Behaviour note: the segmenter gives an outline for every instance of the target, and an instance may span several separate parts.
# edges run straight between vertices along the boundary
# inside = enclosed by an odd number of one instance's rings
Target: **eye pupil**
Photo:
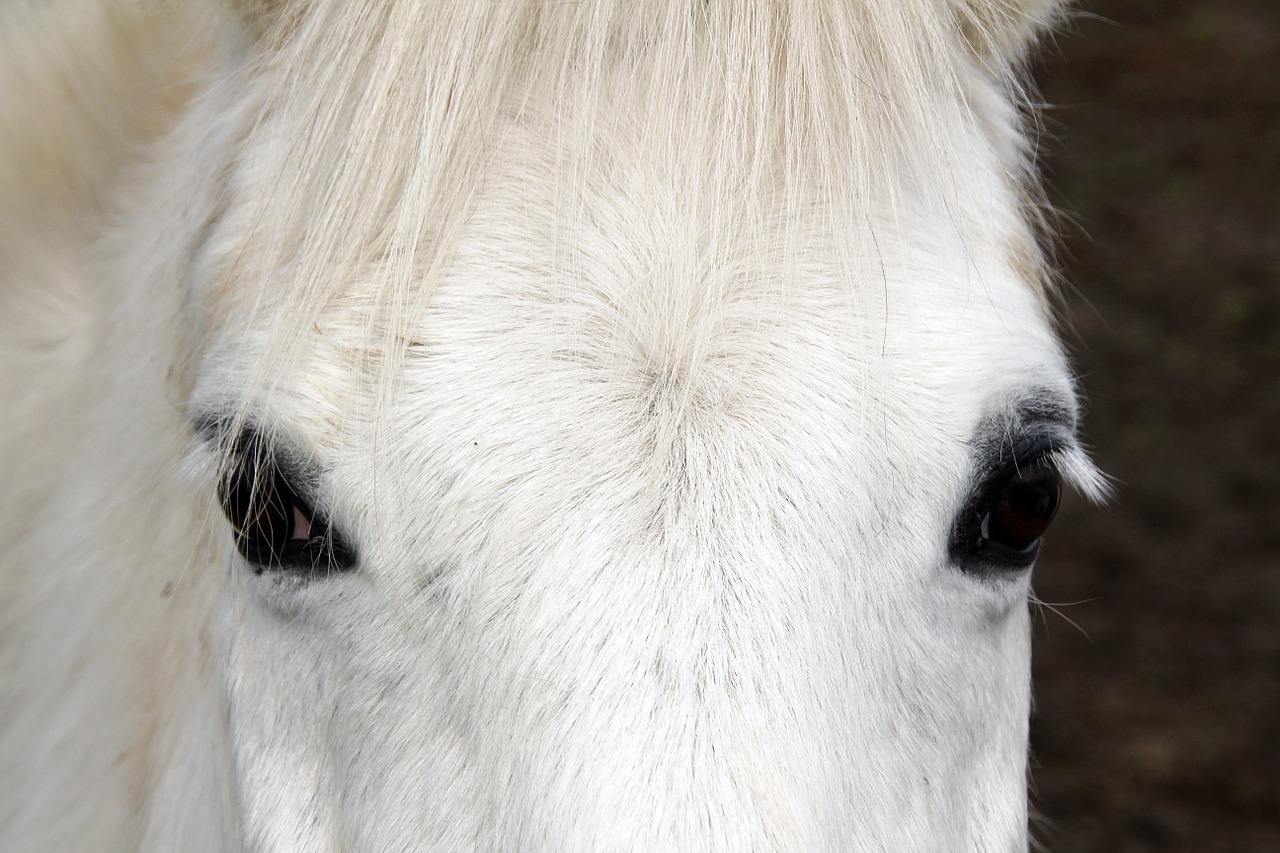
[[[989,540],[1018,551],[1024,551],[1035,545],[1050,525],[1058,507],[1061,491],[1060,476],[1050,464],[1042,461],[1023,466],[1004,486],[991,509],[986,533]]]

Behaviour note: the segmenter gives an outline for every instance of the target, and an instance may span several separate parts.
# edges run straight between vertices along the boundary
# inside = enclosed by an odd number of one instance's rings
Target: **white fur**
[[[325,3],[226,9],[211,0],[63,2],[0,11],[0,426],[0,850],[114,851],[1025,850],[1029,659],[1026,579],[979,581],[948,563],[946,538],[972,479],[974,429],[1028,391],[1073,392],[1046,309],[1013,70],[1054,3],[1001,0],[867,0],[723,4]],[[213,498],[219,455],[189,425],[203,415],[255,422],[302,450],[322,471],[322,508],[359,547],[359,570],[303,585],[249,572]],[[1061,465],[1085,490],[1097,487],[1084,456],[1064,450]]]

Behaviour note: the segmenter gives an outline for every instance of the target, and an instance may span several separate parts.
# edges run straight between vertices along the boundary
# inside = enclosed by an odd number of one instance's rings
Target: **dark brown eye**
[[[1006,456],[1003,465],[993,466],[975,488],[954,522],[947,547],[953,564],[965,572],[982,576],[995,576],[1011,572],[1021,572],[1033,564],[1039,552],[1040,541],[1053,519],[1060,501],[1062,485],[1061,477],[1053,461],[1052,448],[1042,441]]]
[[[1057,510],[1061,494],[1061,481],[1059,473],[1048,461],[1041,459],[1021,466],[999,491],[982,524],[982,535],[985,540],[1016,552],[1026,552],[1037,544],[1051,523]]]
[[[310,571],[347,568],[353,563],[350,551],[292,488],[263,440],[251,432],[241,437],[234,448],[218,487],[219,500],[232,527],[237,548],[259,573],[265,570],[288,569]]]

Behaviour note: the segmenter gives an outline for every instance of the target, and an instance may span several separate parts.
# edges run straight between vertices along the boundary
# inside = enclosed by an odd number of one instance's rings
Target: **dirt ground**
[[[1088,404],[1084,433],[1118,488],[1116,501],[1101,510],[1070,502],[1035,573],[1038,596],[1057,607],[1037,619],[1033,759],[1039,839],[1049,851],[1280,851],[1280,397],[1280,2],[1270,0],[1085,0],[1084,13],[1044,56],[1036,73],[1048,104],[1045,166],[1056,200],[1076,223],[1064,225],[1069,339]]]

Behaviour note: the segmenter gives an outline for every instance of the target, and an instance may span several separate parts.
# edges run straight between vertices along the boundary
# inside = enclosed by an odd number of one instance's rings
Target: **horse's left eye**
[[[1049,453],[1041,452],[987,479],[984,486],[978,489],[954,526],[949,548],[952,559],[961,569],[978,574],[1024,569],[1033,563],[1038,553],[1041,538],[1052,522],[1060,501],[1062,484],[1061,477]]]
[[[1061,479],[1057,470],[1047,460],[1039,459],[1018,469],[1000,489],[983,522],[982,533],[986,540],[1016,552],[1024,552],[1036,545],[1048,528],[1054,517],[1061,497]]]
[[[350,552],[291,486],[260,439],[250,435],[239,442],[219,483],[218,494],[221,505],[233,528],[237,547],[259,574],[266,570],[288,570],[308,572],[347,568],[352,562]]]

